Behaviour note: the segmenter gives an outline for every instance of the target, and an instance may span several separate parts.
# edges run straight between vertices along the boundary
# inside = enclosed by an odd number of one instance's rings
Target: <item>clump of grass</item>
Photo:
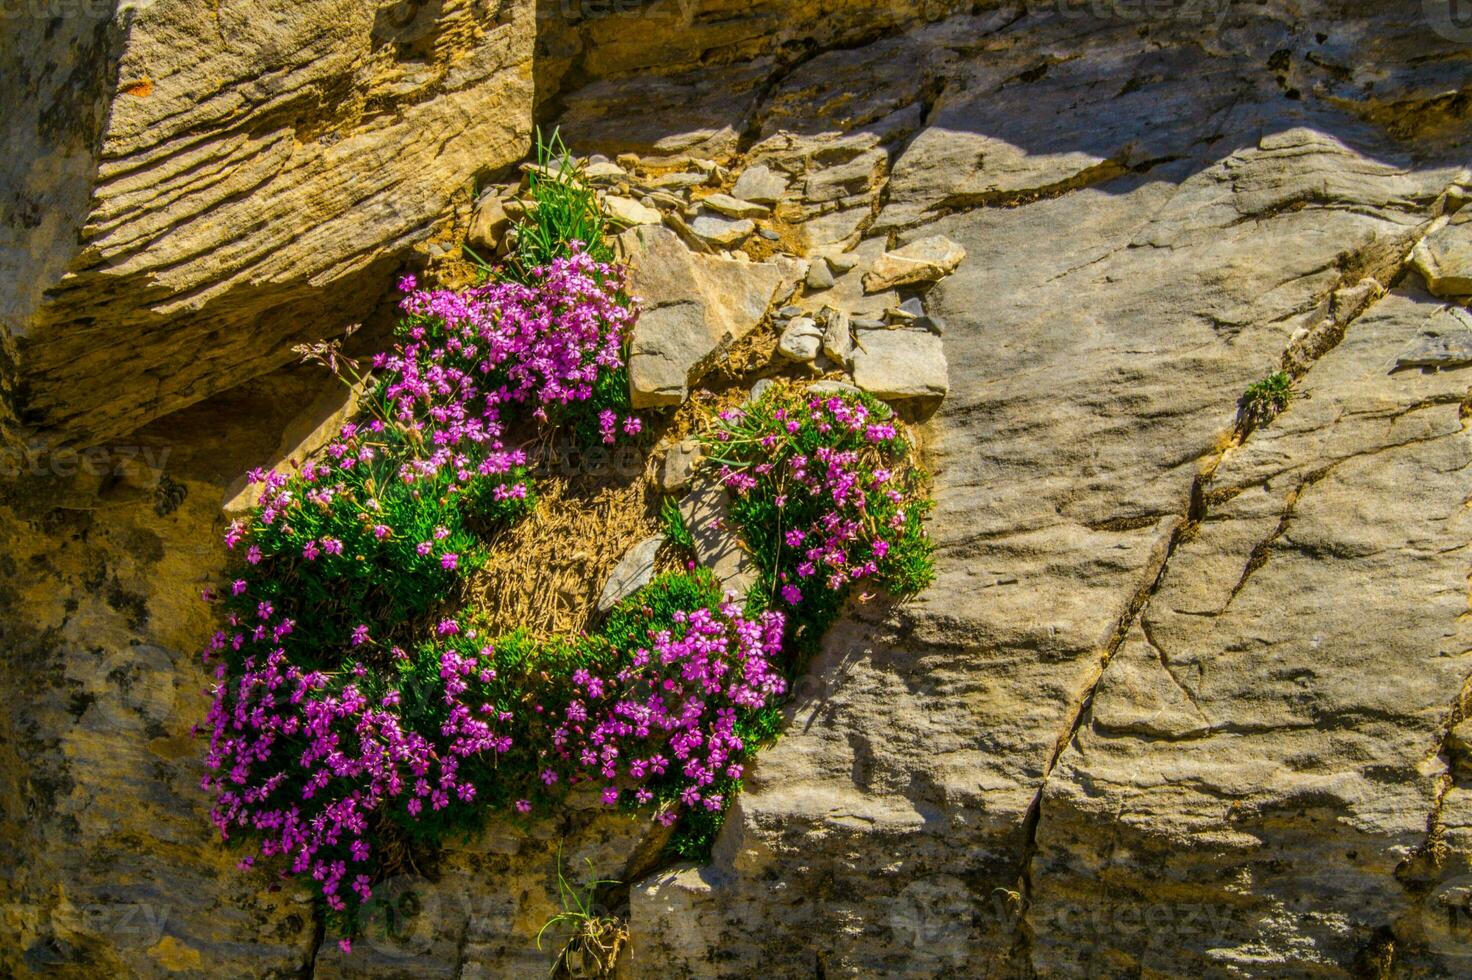
[[[1267,424],[1288,407],[1293,396],[1291,375],[1284,371],[1278,371],[1249,385],[1239,400],[1239,417],[1250,426],[1261,426]]]
[[[662,527],[667,538],[678,547],[688,552],[694,552],[694,539],[674,498],[666,497],[661,505],[660,520]]]
[[[551,929],[567,929],[569,934],[559,951],[549,974],[553,977],[612,977],[618,955],[628,936],[627,928],[616,918],[603,914],[595,902],[598,889],[603,886],[620,884],[616,880],[595,878],[579,889],[569,882],[563,872],[560,847],[557,862],[557,879],[561,910],[548,919],[536,936],[537,949],[542,950],[543,936]],[[593,868],[591,859],[586,859],[590,874]]]
[[[516,245],[510,261],[520,273],[541,266],[568,253],[571,241],[581,242],[584,251],[599,262],[611,261],[612,251],[605,234],[605,218],[599,206],[595,192],[586,179],[581,165],[570,153],[556,129],[546,140],[538,129],[536,155],[539,168],[528,172],[529,185],[525,216],[515,224]]]

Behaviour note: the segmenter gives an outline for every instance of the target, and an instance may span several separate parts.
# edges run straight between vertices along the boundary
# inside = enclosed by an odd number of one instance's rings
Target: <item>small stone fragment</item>
[[[622,179],[627,176],[627,171],[615,164],[605,160],[600,162],[592,162],[584,169],[584,174],[588,179],[596,181],[609,181]]]
[[[780,241],[780,235],[772,229],[763,226],[758,228],[757,234],[766,241]]]
[[[512,221],[500,196],[489,195],[476,207],[467,236],[467,243],[474,249],[486,253],[494,252]]]
[[[656,556],[665,539],[663,534],[649,537],[630,548],[614,568],[597,602],[597,610],[601,613],[606,613],[653,580]]]
[[[791,360],[806,363],[815,360],[822,345],[823,332],[812,318],[803,316],[793,320],[784,331],[779,342],[778,349],[779,353]]]
[[[853,349],[853,341],[849,317],[841,311],[826,309],[824,319],[825,323],[822,338],[822,349],[834,362],[846,369],[850,368]]]
[[[764,165],[756,165],[745,170],[738,179],[732,191],[732,195],[743,200],[765,204],[775,204],[782,196],[788,185],[787,179]]]
[[[604,211],[614,223],[626,226],[632,226],[648,224],[659,224],[663,219],[660,211],[629,198],[609,194],[604,200]]]
[[[699,203],[705,207],[722,215],[734,218],[753,218],[762,216],[770,212],[770,208],[757,204],[741,200],[723,193],[716,193],[702,199]]]
[[[682,189],[707,183],[707,176],[700,173],[677,172],[665,174],[648,180],[650,186],[659,189]]]
[[[852,253],[844,252],[837,252],[833,253],[825,253],[823,256],[835,275],[842,275],[854,269],[858,265],[859,257]]]
[[[809,289],[814,291],[830,289],[834,284],[835,280],[828,264],[823,258],[819,257],[811,262],[806,279],[806,284]]]
[[[667,493],[681,490],[690,483],[702,455],[700,441],[693,437],[680,441],[666,453],[660,469],[660,488]]]
[[[1428,290],[1437,297],[1450,298],[1472,295],[1472,211],[1461,210],[1446,224],[1429,234],[1415,246],[1410,259],[1412,265],[1425,279]]]
[[[899,249],[883,253],[863,279],[865,292],[872,293],[904,285],[936,281],[953,271],[966,256],[965,248],[943,236],[937,235],[917,240]]]
[[[645,198],[645,203],[651,206],[658,206],[671,209],[680,209],[684,207],[684,200],[676,195],[661,191],[650,191]]]
[[[749,220],[732,220],[710,215],[701,215],[690,222],[690,229],[696,236],[709,243],[721,246],[733,246],[748,238],[755,229],[754,223]]]

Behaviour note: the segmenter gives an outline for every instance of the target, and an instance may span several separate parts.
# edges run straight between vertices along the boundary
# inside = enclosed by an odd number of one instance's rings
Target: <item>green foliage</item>
[[[619,884],[617,880],[593,878],[592,859],[585,859],[591,879],[579,890],[563,874],[561,850],[559,846],[556,873],[561,910],[550,917],[537,933],[536,946],[541,951],[544,935],[551,929],[566,930],[569,934],[560,949],[551,971],[551,976],[599,977],[611,975],[619,949],[626,937],[626,932],[618,920],[602,914],[595,902],[600,887]]]
[[[593,189],[588,183],[578,162],[569,152],[557,131],[544,141],[540,128],[537,132],[536,158],[540,169],[529,171],[529,200],[526,215],[516,223],[516,250],[511,262],[521,274],[568,254],[569,242],[579,241],[597,262],[611,261],[612,251],[605,237],[605,221]]]
[[[1278,371],[1249,385],[1239,400],[1239,414],[1246,423],[1255,426],[1267,424],[1289,406],[1293,396],[1291,375],[1284,371]]]
[[[666,497],[661,504],[660,521],[666,537],[679,548],[688,553],[694,553],[694,539],[674,498]]]
[[[668,691],[633,669],[657,635],[685,637],[686,614],[722,607],[719,585],[705,568],[663,574],[614,609],[590,632],[546,638],[519,631],[491,638],[474,610],[462,609],[465,579],[485,563],[490,532],[519,520],[536,505],[533,482],[524,467],[480,477],[474,448],[459,463],[413,479],[399,479],[400,467],[431,452],[419,430],[396,420],[383,380],[352,379],[368,388],[361,417],[332,449],[357,454],[328,481],[292,476],[274,490],[288,521],[258,511],[250,520],[251,555],[236,567],[242,592],[224,599],[233,630],[256,631],[259,644],[279,618],[293,627],[274,639],[294,671],[321,671],[326,688],[393,711],[395,723],[432,741],[455,727],[445,659],[473,664],[477,717],[493,718],[508,747],[467,752],[456,777],[466,794],[416,811],[399,801],[374,809],[367,833],[425,846],[473,831],[486,811],[544,814],[565,799],[572,773],[555,778],[548,753],[573,701],[589,696],[586,677],[617,678],[621,697]],[[759,578],[745,600],[747,617],[778,609],[786,616],[780,668],[790,690],[845,604],[873,586],[899,598],[920,592],[933,578],[932,548],[924,530],[926,478],[888,407],[864,393],[815,397],[780,381],[704,439],[706,456],[731,489],[730,525],[754,557]],[[528,205],[507,270],[490,272],[534,285],[531,269],[568,256],[576,240],[599,262],[612,258],[596,197],[556,133],[545,142],[538,133],[537,160],[552,173],[531,173]],[[682,813],[668,849],[685,859],[706,859],[750,755],[779,737],[785,718],[780,704],[747,701],[723,714],[739,740],[728,761],[703,775],[710,809],[695,805],[690,778],[677,763],[648,776],[637,797],[669,820]],[[627,370],[603,362],[589,397],[575,404],[548,404],[536,419],[586,446],[609,442],[616,422],[625,435],[638,435],[640,421],[630,413]],[[618,924],[592,911],[596,880],[579,893],[563,877],[560,855],[557,874],[563,909],[543,927],[572,929],[555,967],[568,972],[611,964],[619,940]],[[475,353],[450,342],[436,317],[410,315],[401,326],[402,335],[449,348],[437,366],[474,377],[489,391],[508,381],[499,368],[479,371]],[[279,787],[296,799],[340,799],[356,794],[359,784],[319,763],[320,784],[308,785],[306,771],[283,767]],[[673,500],[664,500],[659,519],[673,544],[693,554],[694,538]],[[827,463],[807,474],[795,460],[826,460],[834,452],[845,458],[838,468],[860,490],[843,498]],[[250,673],[251,647],[226,649],[221,646],[231,680]],[[843,551],[844,559],[817,573],[810,567],[815,543]],[[369,739],[359,727],[328,746],[349,756]],[[281,739],[282,758],[298,759],[306,738]],[[331,920],[351,932],[354,913],[338,904]],[[606,803],[634,810],[633,801],[609,785]],[[835,515],[851,529],[822,542]],[[771,650],[783,620],[765,616]],[[598,281],[611,294],[618,273],[604,268]],[[330,551],[303,553],[303,542],[333,542]],[[763,662],[772,698],[782,686]],[[712,686],[704,696],[715,705],[727,694]],[[617,311],[628,299],[621,296],[604,307]]]

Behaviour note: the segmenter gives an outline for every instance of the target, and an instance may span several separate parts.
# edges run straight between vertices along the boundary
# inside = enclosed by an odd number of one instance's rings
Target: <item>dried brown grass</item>
[[[470,596],[480,626],[494,635],[522,628],[543,636],[580,631],[589,625],[597,599],[612,569],[630,547],[659,530],[648,485],[642,474],[617,478],[539,474],[536,482],[539,501],[530,515],[491,539],[489,563],[470,582]]]

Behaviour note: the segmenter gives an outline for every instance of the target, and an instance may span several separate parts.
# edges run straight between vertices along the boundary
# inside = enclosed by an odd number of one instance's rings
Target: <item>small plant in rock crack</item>
[[[1293,397],[1292,378],[1286,371],[1278,371],[1249,385],[1239,400],[1239,417],[1250,426],[1266,425],[1287,408]]]
[[[579,890],[563,874],[561,851],[559,847],[556,872],[561,909],[547,920],[536,936],[537,949],[542,950],[544,935],[550,930],[567,931],[568,935],[560,949],[549,974],[555,978],[589,977],[596,978],[612,976],[619,953],[628,937],[627,929],[621,921],[603,913],[595,901],[600,886],[620,884],[612,879],[591,879]],[[590,876],[593,868],[591,859],[586,859]]]

